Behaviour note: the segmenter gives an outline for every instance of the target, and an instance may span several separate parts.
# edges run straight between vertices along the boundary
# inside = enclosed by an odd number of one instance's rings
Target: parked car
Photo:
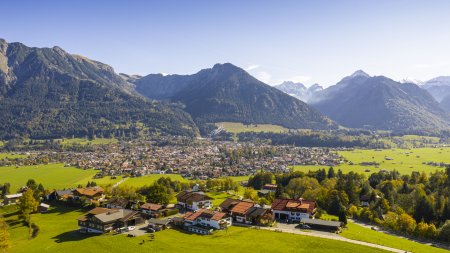
[[[128,231],[132,231],[136,229],[136,227],[134,226],[128,226],[127,229]]]
[[[311,227],[309,225],[303,224],[301,226],[302,229],[311,229]]]
[[[156,230],[152,228],[148,228],[147,231],[151,233],[154,233],[155,231]]]
[[[136,237],[136,235],[134,234],[129,234],[126,236],[131,237]]]

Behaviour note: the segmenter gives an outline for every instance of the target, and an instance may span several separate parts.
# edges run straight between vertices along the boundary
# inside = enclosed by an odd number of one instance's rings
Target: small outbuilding
[[[329,221],[325,220],[315,219],[303,218],[305,219],[301,219],[300,224],[310,226],[308,227],[314,228],[319,230],[323,230],[335,232],[341,232],[343,225],[343,223],[338,221]]]

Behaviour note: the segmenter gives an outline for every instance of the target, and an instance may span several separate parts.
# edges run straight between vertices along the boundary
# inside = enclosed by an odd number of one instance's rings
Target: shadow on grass
[[[53,239],[54,239],[56,243],[62,243],[67,242],[80,241],[91,237],[98,236],[97,234],[85,234],[81,233],[77,230],[72,230],[74,231],[70,231],[62,233],[52,238]]]
[[[72,211],[86,212],[93,208],[84,208],[77,206],[71,206],[63,203],[59,203],[55,202],[56,203],[50,203],[51,207],[48,211],[43,214],[54,214],[63,215],[67,213],[74,212]]]

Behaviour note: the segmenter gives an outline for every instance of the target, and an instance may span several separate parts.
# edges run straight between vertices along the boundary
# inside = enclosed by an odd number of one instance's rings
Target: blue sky
[[[397,80],[405,78],[425,80],[441,75],[450,75],[450,1],[378,0],[368,1],[319,1],[250,1],[220,0],[175,1],[171,0],[157,1],[109,1],[103,0],[51,1],[47,0],[33,1],[16,1],[8,0],[1,3],[0,18],[0,37],[10,42],[19,41],[29,46],[50,47],[57,45],[71,53],[80,54],[111,65],[116,71],[131,74],[167,73],[190,74],[218,63],[230,62],[247,70],[261,80],[271,84],[276,84],[285,80],[301,81],[309,85],[319,83],[325,86],[331,85],[358,69],[362,69],[372,75],[385,75]]]

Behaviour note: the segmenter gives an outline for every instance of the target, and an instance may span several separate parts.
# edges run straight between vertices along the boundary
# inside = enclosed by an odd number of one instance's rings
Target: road
[[[128,179],[128,177],[124,178],[118,182],[113,185],[112,188],[115,188]]]
[[[391,252],[400,253],[407,253],[408,251],[398,249],[371,243],[345,238],[337,234],[325,232],[311,230],[305,231],[295,228],[296,224],[278,224],[277,227],[258,227],[258,228],[266,230],[295,234],[299,234],[301,235],[321,238],[333,240],[341,241],[354,244],[361,245],[384,250]],[[241,226],[247,226],[245,225],[238,225]],[[235,222],[233,225],[237,225]],[[246,227],[252,227],[251,225]]]

